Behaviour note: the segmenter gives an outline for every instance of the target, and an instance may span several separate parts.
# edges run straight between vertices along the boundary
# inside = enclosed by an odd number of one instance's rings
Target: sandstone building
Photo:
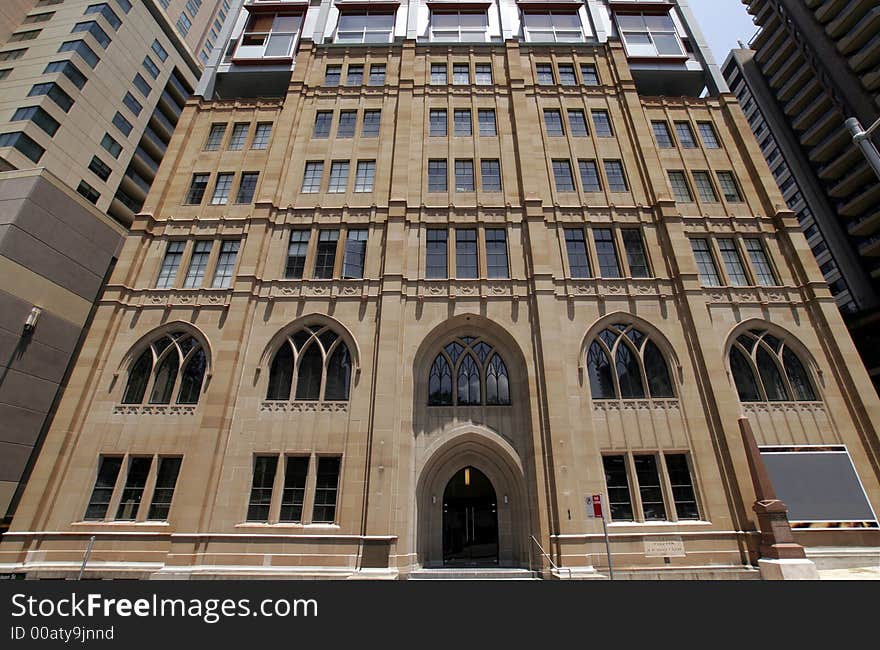
[[[93,537],[87,576],[159,578],[264,576],[417,577],[464,566],[531,570],[564,579],[607,574],[601,521],[586,516],[585,498],[604,496],[615,568],[622,577],[755,578],[760,554],[753,485],[739,420],[748,418],[778,496],[787,503],[795,538],[817,562],[876,561],[880,404],[794,215],[786,206],[737,102],[710,57],[685,2],[439,2],[254,2],[245,3],[226,47],[187,104],[143,210],[136,216],[18,512],[0,547],[1,570],[43,577],[74,575]]]

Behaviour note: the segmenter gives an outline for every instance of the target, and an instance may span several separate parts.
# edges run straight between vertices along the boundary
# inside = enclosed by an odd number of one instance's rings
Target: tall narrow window
[[[369,75],[369,86],[382,86],[385,84],[386,74],[386,66],[383,64],[371,64]]]
[[[323,174],[323,162],[319,161],[308,161],[305,166],[305,169],[301,193],[316,193],[320,192]]]
[[[739,203],[743,201],[735,178],[733,173],[729,171],[718,171],[716,173],[722,193],[726,201],[733,203]]]
[[[482,190],[485,192],[500,192],[502,188],[501,183],[500,162],[497,160],[487,160],[481,160],[481,170]]]
[[[209,135],[204,148],[205,151],[215,151],[219,149],[225,133],[227,125],[225,124],[213,124],[210,129]]]
[[[253,202],[256,187],[259,175],[259,172],[242,172],[236,197],[236,204],[249,204]]]
[[[581,73],[584,85],[589,86],[596,86],[600,85],[598,73],[595,65],[591,64],[581,64]]]
[[[274,483],[278,460],[277,456],[256,456],[254,459],[252,485],[247,514],[247,521],[256,522],[268,522],[269,518]]]
[[[673,194],[677,202],[688,203],[693,203],[693,197],[684,171],[678,170],[672,170],[668,172],[669,179],[673,190]]]
[[[692,479],[686,454],[678,454],[666,453],[665,459],[677,520],[696,520],[700,518]]]
[[[591,113],[596,135],[599,137],[613,137],[613,133],[610,120],[609,114],[607,110],[592,110]]]
[[[650,272],[649,268],[641,231],[636,229],[625,229],[621,231],[631,278],[645,278],[650,277]]]
[[[333,87],[339,86],[341,78],[341,65],[328,65],[325,70],[325,75],[324,86]]]
[[[374,188],[375,166],[375,161],[358,161],[356,171],[355,186],[354,191],[360,193],[366,193],[373,192]]]
[[[363,137],[378,137],[380,129],[381,114],[381,110],[365,110],[363,115],[362,134]]]
[[[333,277],[339,233],[336,229],[320,230],[317,247],[314,272],[313,277],[317,279],[329,279]]]
[[[184,283],[184,288],[197,288],[202,285],[213,243],[212,241],[200,240],[195,242],[192,254]]]
[[[471,111],[468,109],[454,109],[454,136],[472,136],[472,122]]]
[[[571,163],[567,160],[553,160],[552,164],[556,188],[557,192],[575,192],[574,180],[572,176]]]
[[[447,109],[430,109],[429,114],[429,136],[436,137],[445,137],[447,134]]]
[[[447,85],[447,77],[448,69],[446,64],[433,63],[431,66],[431,85]]]
[[[340,111],[338,127],[337,128],[337,138],[350,138],[354,137],[355,133],[357,118],[357,111],[351,110]]]
[[[474,183],[474,168],[472,160],[459,160],[455,160],[455,192],[473,192],[475,188]]]
[[[544,109],[544,119],[547,135],[552,137],[557,136],[564,136],[564,131],[561,113],[559,110],[551,109]]]
[[[218,173],[215,186],[210,203],[212,205],[227,205],[229,195],[234,177],[234,173]]]
[[[472,279],[478,277],[477,231],[474,229],[462,229],[456,229],[456,277],[462,279]]]
[[[674,148],[674,143],[667,123],[664,119],[663,121],[652,121],[652,127],[656,141],[657,141],[658,147],[663,148]]]
[[[537,83],[540,85],[554,85],[555,81],[552,64],[546,63],[548,64],[536,64],[536,71]]]
[[[307,476],[310,460],[308,456],[288,456],[286,460],[283,489],[279,521],[284,522],[301,522],[302,518]]]
[[[123,457],[102,457],[100,463],[96,480],[86,511],[84,519],[93,521],[98,520],[103,520],[107,514],[119,472],[122,465]]]
[[[716,149],[720,147],[714,128],[711,122],[698,122],[697,124],[698,130],[702,139],[704,147],[708,149]]]
[[[443,279],[447,278],[448,270],[448,247],[447,236],[448,234],[446,229],[433,228],[427,230],[426,241],[426,277],[433,279]]]
[[[701,201],[708,203],[718,203],[718,197],[716,193],[710,177],[708,171],[692,171],[693,176],[698,195]]]
[[[317,139],[329,137],[331,128],[333,112],[331,111],[318,111],[316,114],[315,125],[314,125],[312,137]]]
[[[701,284],[708,287],[720,286],[720,281],[718,273],[708,240],[701,238],[693,238],[691,242],[696,261]]]
[[[585,137],[589,135],[585,112],[580,109],[568,109],[568,118],[571,135],[575,137]]]
[[[620,278],[620,269],[616,247],[612,230],[608,229],[594,229],[593,233],[601,278]]]
[[[237,256],[240,246],[240,240],[224,240],[221,244],[220,254],[214,274],[213,283],[213,287],[218,288],[228,288],[231,284]]]
[[[601,181],[596,161],[592,160],[578,160],[578,166],[582,185],[584,193],[596,193],[602,191]]]
[[[147,519],[153,521],[167,521],[182,460],[180,457],[160,457],[152,499],[148,510]]]
[[[652,454],[647,455],[634,455],[635,471],[639,486],[639,491],[645,520],[666,520],[666,512],[658,468],[657,456]]]
[[[256,127],[255,134],[252,142],[251,149],[256,150],[263,150],[267,148],[272,128],[272,123],[258,123]]]
[[[368,236],[368,230],[364,228],[349,229],[346,235],[345,251],[343,265],[343,277],[359,279],[364,277],[366,249]]]
[[[455,63],[453,66],[453,85],[468,85],[470,82],[470,68],[468,63]]]
[[[754,238],[746,238],[744,242],[750,258],[755,275],[759,285],[764,286],[777,286],[778,282],[765,249],[760,239]]]
[[[590,278],[592,275],[588,256],[584,231],[582,228],[565,228],[565,241],[570,274],[572,278]]]
[[[347,161],[332,161],[330,175],[328,186],[328,193],[342,193],[347,192],[350,163]]]
[[[731,285],[736,286],[747,286],[749,282],[744,269],[740,255],[734,240],[730,238],[719,238],[717,241],[722,260],[729,280]]]
[[[115,519],[132,521],[136,520],[152,462],[152,457],[130,457],[128,463],[128,469],[126,481],[117,510]]]
[[[488,276],[490,278],[509,278],[509,270],[507,249],[506,232],[503,228],[489,228],[485,230],[486,246],[486,257]]]
[[[448,180],[447,161],[442,159],[433,159],[428,161],[428,192],[446,192],[448,188]]]
[[[634,517],[626,464],[626,457],[621,455],[602,457],[609,503],[611,521],[633,521]]]
[[[185,242],[181,241],[171,241],[168,244],[156,285],[157,288],[168,288],[172,287],[178,271],[182,259],[185,246]]]
[[[693,131],[689,122],[677,121],[674,126],[680,145],[684,148],[696,148],[697,146]]]
[[[290,279],[301,279],[303,276],[310,235],[310,230],[293,230],[290,237],[285,272],[285,278]]]
[[[337,495],[341,461],[340,457],[318,457],[317,462],[316,483],[312,523],[334,523],[336,519]]]
[[[494,109],[478,109],[479,133],[480,136],[493,136],[497,135],[496,120],[496,114]]]
[[[477,63],[475,66],[475,81],[476,85],[492,85],[493,81],[491,64],[487,63]]]
[[[621,193],[629,191],[623,164],[621,160],[605,160],[604,164],[608,185],[609,192],[616,192]]]
[[[558,66],[560,85],[567,86],[572,86],[577,85],[577,79],[575,73],[574,66],[571,64],[564,64],[560,63]]]

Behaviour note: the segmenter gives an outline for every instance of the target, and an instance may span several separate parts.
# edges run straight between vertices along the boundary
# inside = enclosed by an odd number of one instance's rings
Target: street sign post
[[[602,504],[602,497],[599,493],[591,496],[587,496],[585,500],[587,518],[602,518],[603,528],[609,572],[609,577],[612,581],[614,578],[609,536],[607,528],[607,524]]]

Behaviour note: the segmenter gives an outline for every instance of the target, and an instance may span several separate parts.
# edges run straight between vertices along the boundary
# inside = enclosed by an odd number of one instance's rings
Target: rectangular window
[[[496,115],[494,109],[478,109],[479,135],[482,136],[497,136]]]
[[[153,490],[153,494],[146,519],[153,521],[166,521],[168,517],[182,461],[181,457],[160,457],[159,459],[155,485]]]
[[[447,64],[441,64],[433,63],[431,66],[431,85],[447,85]]]
[[[383,64],[371,64],[369,75],[369,86],[382,86],[385,84],[386,74],[386,66]]]
[[[87,32],[105,49],[109,46],[111,40],[107,33],[94,21],[83,21],[75,24],[70,33]]]
[[[182,259],[185,246],[185,242],[181,241],[170,241],[167,246],[166,253],[163,260],[158,279],[156,284],[156,288],[172,288]]]
[[[206,151],[215,151],[219,149],[226,131],[227,125],[225,124],[213,124],[210,129],[209,134],[204,149]]]
[[[331,111],[317,111],[312,136],[314,138],[328,138],[330,134],[333,112]]]
[[[130,134],[133,128],[132,124],[120,113],[117,111],[112,120],[113,125],[122,133],[126,136]]]
[[[246,142],[250,124],[248,123],[236,123],[233,128],[228,147],[231,150],[242,150],[244,147]]]
[[[475,188],[474,179],[474,166],[472,160],[465,160],[457,159],[455,162],[455,192],[473,192]]]
[[[370,138],[374,137],[378,137],[380,129],[381,114],[381,110],[365,110],[363,115],[362,136]]]
[[[652,127],[657,144],[661,148],[674,148],[674,143],[666,121],[652,121]]]
[[[39,96],[46,95],[56,103],[64,112],[68,112],[73,105],[74,101],[59,85],[53,82],[45,83],[35,84],[28,93],[28,96]]]
[[[376,162],[371,160],[369,161],[358,161],[356,171],[356,178],[354,192],[367,193],[374,191],[374,183]]]
[[[433,279],[443,279],[447,278],[448,270],[448,251],[447,230],[443,229],[433,228],[427,230],[426,241],[426,277]]]
[[[148,82],[146,81],[140,73],[135,73],[133,80],[133,84],[144,97],[148,97],[150,94],[152,89]]]
[[[252,485],[247,513],[247,521],[258,522],[268,522],[269,518],[275,477],[278,461],[277,456],[255,456],[254,461]]]
[[[551,137],[557,137],[564,136],[564,131],[561,112],[559,110],[551,109],[544,109],[544,121],[547,135]]]
[[[704,147],[708,149],[715,149],[720,148],[716,133],[711,122],[697,122],[697,125]]]
[[[86,76],[70,61],[55,61],[48,64],[45,69],[44,73],[60,72],[66,76],[77,88],[82,89],[87,81]]]
[[[675,25],[670,15],[653,13],[639,14],[618,14],[616,16],[619,32],[625,45],[627,53],[630,57],[647,57],[680,56],[684,54],[681,42],[678,37]]]
[[[320,192],[323,174],[323,162],[317,161],[310,161],[306,163],[301,193],[316,193]]]
[[[28,48],[20,48],[22,49],[9,50],[0,52],[0,61],[4,61],[15,60],[20,59],[24,55]]]
[[[237,256],[240,246],[240,241],[236,240],[226,240],[221,243],[220,253],[214,274],[212,285],[215,288],[229,288],[231,284]]]
[[[75,190],[95,205],[100,197],[100,194],[90,185],[85,181],[83,179]]]
[[[750,258],[756,279],[761,286],[777,286],[778,282],[765,249],[760,239],[754,238],[746,238],[744,242]]]
[[[14,33],[8,37],[7,42],[20,42],[24,41],[33,40],[41,33],[41,29],[27,31]],[[76,29],[73,31],[82,31]]]
[[[353,138],[355,134],[357,118],[357,111],[350,110],[346,110],[340,112],[337,130],[337,138]]]
[[[301,279],[303,276],[310,235],[310,231],[306,230],[292,230],[290,238],[285,273],[285,279]]]
[[[485,8],[480,11],[432,11],[430,17],[431,38],[436,41],[457,42],[485,42],[488,25],[488,17]],[[454,7],[455,3],[450,3]]]
[[[686,454],[678,454],[666,453],[665,459],[677,520],[699,520],[700,517],[687,456]]]
[[[445,137],[447,134],[447,109],[430,109],[429,114],[429,135],[433,137]]]
[[[386,10],[382,11],[380,6],[379,10],[370,11],[346,10],[340,15],[335,42],[340,43],[388,43],[392,40],[395,18],[395,12]]]
[[[286,460],[284,476],[284,481],[279,521],[284,522],[301,522],[302,518],[307,476],[310,460],[308,456],[288,456]]]
[[[693,198],[685,172],[680,170],[673,170],[668,172],[668,176],[673,190],[673,194],[677,202],[688,203],[693,203]]]
[[[718,171],[716,173],[722,193],[726,201],[733,203],[739,203],[743,201],[734,174],[729,171]]]
[[[492,85],[493,83],[491,63],[477,63],[475,66],[475,81],[476,85]]]
[[[567,86],[572,86],[577,85],[577,81],[573,64],[558,64],[558,72],[560,85]]]
[[[117,31],[122,24],[120,19],[112,9],[105,3],[101,3],[88,6],[84,12],[84,15],[94,14],[98,14],[104,17],[111,26]]]
[[[213,243],[212,241],[200,240],[195,242],[192,254],[184,283],[184,288],[197,288],[202,286],[203,281]]]
[[[568,118],[571,135],[575,137],[585,137],[589,135],[585,112],[579,109],[568,109]]]
[[[501,183],[500,162],[496,159],[483,159],[481,162],[481,168],[482,190],[485,192],[501,192],[502,187]]]
[[[460,279],[473,279],[478,277],[479,270],[478,265],[477,240],[477,231],[474,229],[462,229],[458,228],[456,231],[456,277]]]
[[[38,144],[26,134],[22,132],[13,132],[9,133],[0,134],[0,147],[13,147],[31,160],[32,162],[37,163],[45,152],[45,149]]]
[[[75,40],[62,43],[58,51],[60,53],[70,51],[77,53],[90,67],[94,69],[100,60],[96,53],[82,40]]]
[[[466,85],[470,84],[470,71],[469,64],[453,63],[453,85]]]
[[[589,86],[596,86],[600,85],[599,77],[597,71],[596,66],[592,64],[581,64],[581,73],[584,85]]]
[[[428,192],[446,192],[448,189],[448,180],[447,161],[440,159],[431,159],[428,164]]]
[[[316,253],[313,277],[317,279],[329,279],[333,277],[337,248],[339,237],[339,230],[333,229],[320,230]]]
[[[125,485],[123,489],[115,518],[119,520],[132,521],[136,520],[152,462],[152,457],[130,457],[128,461],[128,471]]]
[[[674,126],[680,145],[684,148],[697,148],[697,144],[694,137],[693,131],[689,122],[676,121]]]
[[[468,109],[454,109],[454,136],[472,136],[472,122],[471,111]]]
[[[721,256],[730,284],[734,286],[748,286],[749,282],[744,269],[735,241],[730,238],[719,238],[717,241]]]
[[[195,205],[201,204],[205,194],[209,179],[209,174],[194,174],[192,178],[191,183],[185,202],[186,204]]]
[[[605,171],[608,183],[609,192],[628,192],[629,190],[623,166],[622,161],[618,160],[604,160]]]
[[[594,229],[593,234],[599,267],[600,277],[607,278],[620,278],[620,268],[616,246],[612,230],[610,229]]]
[[[555,81],[552,64],[546,63],[548,64],[536,64],[536,74],[538,85],[554,85]]]
[[[359,64],[357,65],[349,65],[347,69],[346,82],[346,86],[359,86],[363,84],[364,66]]]
[[[324,86],[333,87],[339,86],[341,79],[341,73],[342,69],[341,65],[328,65],[325,70],[325,75]]]
[[[122,463],[122,457],[102,457],[100,463],[96,480],[86,511],[84,519],[92,521],[105,519],[111,501],[115,486]]]
[[[666,512],[658,470],[657,455],[634,455],[633,459],[639,488],[639,493],[645,520],[666,520]]]
[[[317,463],[316,483],[312,523],[335,523],[336,513],[338,486],[341,462],[341,457],[318,457]]]
[[[0,69],[0,81],[4,80],[5,79],[11,74],[12,68],[6,68],[4,69]]]
[[[227,203],[233,180],[235,174],[226,172],[228,173],[218,173],[214,190],[210,202],[211,205],[226,205]]]
[[[253,202],[256,187],[259,175],[259,172],[243,172],[241,176],[236,198],[236,204],[249,204]]]
[[[596,193],[602,191],[601,181],[596,161],[592,160],[578,160],[579,172],[584,193]]]
[[[251,150],[262,150],[267,149],[272,129],[272,123],[263,122],[257,124],[253,140],[251,146]]]
[[[349,161],[333,161],[331,165],[330,175],[327,193],[345,193],[347,190],[350,165]]]
[[[168,56],[167,52],[158,40],[154,40],[154,41],[151,47],[154,52],[160,60],[164,62]]]
[[[608,496],[611,521],[633,521],[634,517],[631,494],[629,487],[628,474],[626,464],[626,456],[621,455],[603,456],[603,465]]]
[[[608,111],[606,110],[592,110],[591,113],[596,135],[599,137],[613,137],[613,133]]]
[[[580,18],[576,12],[542,11],[538,12],[523,12],[523,27],[526,40],[530,42],[578,42],[584,40],[583,29]]]
[[[46,22],[51,19],[55,12],[45,12],[47,13],[36,14],[32,14],[27,16],[22,20],[22,24],[34,24],[44,22]],[[87,8],[85,14],[94,13],[94,11],[90,11],[95,6],[90,6],[92,7]]]
[[[348,229],[346,237],[343,266],[343,278],[360,279],[364,277],[366,252],[368,237],[368,230],[364,228]]]
[[[110,167],[96,156],[93,156],[88,168],[91,171],[103,181],[107,181],[111,173]]]
[[[586,244],[584,230],[581,228],[565,228],[565,240],[570,274],[572,278],[590,278],[592,275]]]
[[[693,238],[691,242],[697,265],[699,277],[702,285],[712,287],[721,285],[718,273],[708,240],[701,238]]]
[[[149,56],[146,56],[143,61],[143,66],[153,79],[157,79],[160,73],[160,70]]]
[[[631,278],[645,278],[650,277],[650,271],[641,231],[636,229],[625,229],[621,231]]]
[[[504,228],[487,228],[485,232],[486,246],[486,257],[488,278],[508,278],[509,274],[508,253],[507,249],[506,232]]]
[[[176,22],[176,26],[178,30],[181,35],[186,36],[188,33],[192,25],[190,18],[182,11],[180,16]]]
[[[708,171],[693,171],[693,178],[700,200],[707,203],[718,203],[718,197],[716,193],[710,177]]]
[[[557,192],[574,192],[575,190],[570,161],[566,160],[553,160],[552,163],[555,182]]]
[[[31,106],[17,109],[9,121],[31,121],[39,127],[51,137],[56,133],[60,125],[51,115],[39,106]]]

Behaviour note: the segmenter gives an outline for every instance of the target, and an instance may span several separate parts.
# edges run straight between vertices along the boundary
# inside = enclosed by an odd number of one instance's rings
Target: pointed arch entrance
[[[457,472],[447,483],[443,496],[443,562],[445,566],[493,566],[498,564],[498,528],[497,495],[491,481],[477,468],[467,465]]]

